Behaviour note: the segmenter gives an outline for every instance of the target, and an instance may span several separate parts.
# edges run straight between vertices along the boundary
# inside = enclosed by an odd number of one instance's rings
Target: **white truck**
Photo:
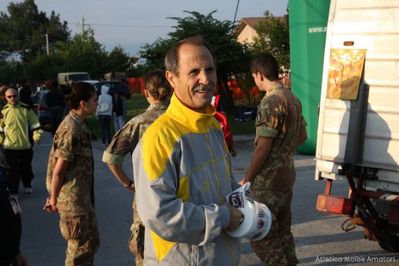
[[[399,0],[331,0],[326,38],[317,139],[315,180],[326,180],[326,187],[324,193],[318,196],[316,208],[320,211],[351,216],[350,223],[365,227],[365,237],[371,240],[377,240],[382,248],[394,252],[399,252],[399,75]],[[340,179],[348,180],[348,195],[331,195],[333,181]],[[345,90],[355,90],[345,96]]]
[[[91,80],[90,76],[89,76],[88,72],[64,72],[62,73],[58,73],[57,77],[57,81],[59,84],[60,85],[65,86],[70,85],[71,82],[83,81],[87,80]]]

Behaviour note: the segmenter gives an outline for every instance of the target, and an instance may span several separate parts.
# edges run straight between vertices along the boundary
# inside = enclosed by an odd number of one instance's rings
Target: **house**
[[[235,35],[238,42],[242,44],[247,43],[245,44],[250,44],[254,43],[256,37],[258,37],[258,33],[256,31],[256,27],[258,23],[267,18],[265,17],[245,17],[241,19],[239,24],[235,32]],[[284,16],[279,16],[281,17],[274,17],[274,19],[277,19],[281,21],[286,21],[288,17]]]
[[[258,33],[257,33],[255,28],[257,24],[258,23],[262,20],[266,18],[264,17],[245,17],[241,19],[239,24],[236,30],[236,38],[238,42],[244,44],[244,43],[251,44],[253,43],[255,38],[258,37]]]

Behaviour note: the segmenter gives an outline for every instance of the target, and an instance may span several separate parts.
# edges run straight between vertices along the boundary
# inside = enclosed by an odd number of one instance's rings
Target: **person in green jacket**
[[[29,139],[29,131],[33,132],[33,141],[38,144],[40,141],[42,130],[37,116],[29,106],[19,101],[19,97],[17,91],[12,88],[7,88],[5,91],[5,98],[7,103],[3,108],[1,112],[3,117],[0,121],[0,143],[3,148],[7,163],[9,166],[7,181],[11,194],[18,194],[19,182],[21,178],[25,189],[25,193],[32,193],[32,180],[34,176],[32,170],[31,163],[33,154],[32,145]]]

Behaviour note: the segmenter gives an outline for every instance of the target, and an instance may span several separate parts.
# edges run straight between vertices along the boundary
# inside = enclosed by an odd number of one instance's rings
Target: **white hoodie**
[[[98,99],[98,103],[97,108],[96,115],[103,115],[112,116],[113,105],[112,100],[112,96],[108,94],[109,88],[108,86],[104,85],[102,85],[101,90],[101,94]]]

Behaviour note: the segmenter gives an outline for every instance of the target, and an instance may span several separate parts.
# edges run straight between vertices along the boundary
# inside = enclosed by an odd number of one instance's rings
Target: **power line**
[[[170,28],[174,26],[156,25],[149,25],[131,24],[109,24],[91,23],[85,23],[84,25],[96,26],[101,27],[126,27],[143,28]],[[83,25],[80,23],[74,23],[75,25],[79,26]]]

